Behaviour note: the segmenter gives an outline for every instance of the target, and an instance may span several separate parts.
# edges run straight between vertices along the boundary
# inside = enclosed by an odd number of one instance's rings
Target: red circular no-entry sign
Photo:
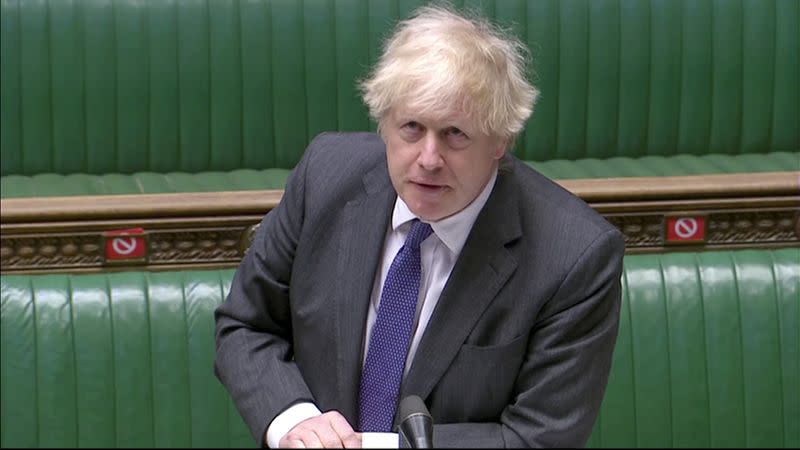
[[[120,230],[111,231],[104,233],[106,241],[105,248],[106,261],[112,261],[134,259],[141,259],[145,257],[147,252],[144,230],[140,228]]]
[[[677,216],[673,217],[668,217],[666,221],[666,239],[667,243],[696,242],[701,242],[705,240],[705,217],[701,216]]]

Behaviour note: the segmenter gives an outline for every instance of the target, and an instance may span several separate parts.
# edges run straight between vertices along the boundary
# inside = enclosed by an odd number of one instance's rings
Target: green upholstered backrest
[[[2,316],[0,426],[0,444],[4,447],[94,446],[99,447],[220,447],[256,445],[223,388],[213,375],[214,344],[212,311],[228,291],[233,269],[172,272],[125,272],[85,275],[2,275],[0,293]],[[611,374],[602,410],[588,446],[594,447],[799,447],[800,438],[800,248],[786,249],[626,255],[623,283],[623,308]]]
[[[93,175],[87,174],[40,174],[31,176],[11,175],[0,177],[0,197],[7,198],[50,196],[177,193],[182,192],[206,192],[263,189],[283,189],[291,169],[270,168],[261,170],[243,169],[194,173],[178,172],[157,173],[153,172],[138,172],[130,175],[114,174]],[[714,155],[682,155],[674,157],[653,156],[636,158],[618,157],[604,159],[592,158],[577,160],[566,160],[562,159],[527,163],[550,178],[559,180],[604,177],[658,176],[767,172],[790,170],[800,171],[800,153],[782,152],[773,152],[768,154]]]
[[[233,270],[147,273],[127,272],[89,275],[2,276],[2,447],[253,447],[255,443],[222,386],[213,375],[214,338],[212,309],[221,301],[232,276]]]
[[[611,374],[599,420],[588,446],[611,448],[630,447],[667,447],[700,448],[739,447],[782,447],[797,448],[800,444],[800,248],[778,250],[749,250],[696,253],[671,253],[660,255],[626,255],[623,279],[623,307]]]
[[[310,139],[322,130],[374,130],[354,85],[380,54],[382,40],[393,25],[425,0],[370,1],[218,0],[141,1],[137,0],[18,0],[1,2],[0,123],[0,171],[2,175],[200,172],[294,167]],[[510,28],[531,48],[535,70],[534,81],[543,93],[530,123],[518,142],[516,154],[529,162],[562,159],[787,152],[800,150],[800,55],[800,3],[794,0],[673,1],[654,0],[454,0],[455,6],[480,10]]]

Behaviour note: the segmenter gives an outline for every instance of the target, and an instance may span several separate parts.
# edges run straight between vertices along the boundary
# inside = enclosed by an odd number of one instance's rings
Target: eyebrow
[[[403,125],[411,122],[415,122],[428,128],[429,126],[425,123],[431,121],[430,118],[413,117],[410,115],[398,115],[397,118],[398,123],[403,124]],[[474,132],[461,125],[456,124],[455,122],[444,122],[443,126],[436,129],[440,131],[444,131],[448,129],[453,128],[457,129],[466,134],[471,136]],[[437,119],[433,119],[433,121],[438,121]]]

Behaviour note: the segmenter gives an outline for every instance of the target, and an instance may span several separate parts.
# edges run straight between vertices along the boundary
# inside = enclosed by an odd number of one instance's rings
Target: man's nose
[[[419,165],[426,170],[435,170],[442,166],[443,162],[441,152],[443,143],[440,140],[434,133],[428,133],[423,139],[418,160]]]

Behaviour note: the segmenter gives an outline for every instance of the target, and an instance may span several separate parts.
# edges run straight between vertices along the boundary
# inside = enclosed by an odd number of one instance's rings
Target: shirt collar
[[[496,180],[498,172],[496,168],[486,185],[478,196],[460,212],[441,220],[433,222],[429,222],[435,234],[455,255],[459,254],[478,215],[488,199]],[[392,218],[392,228],[395,232],[403,225],[417,218],[401,198],[397,195]]]

